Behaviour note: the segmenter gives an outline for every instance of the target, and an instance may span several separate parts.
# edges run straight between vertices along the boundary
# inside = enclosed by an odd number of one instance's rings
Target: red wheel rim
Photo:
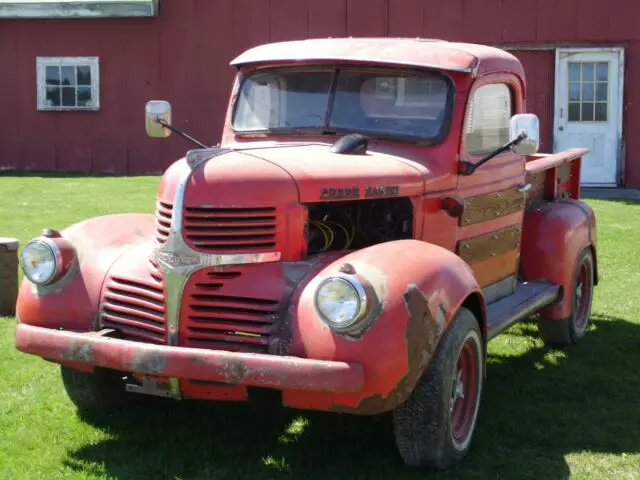
[[[458,359],[452,386],[450,405],[450,415],[451,431],[454,441],[458,443],[463,443],[469,435],[474,419],[478,394],[479,378],[478,346],[476,342],[473,338],[467,338],[461,349]]]
[[[574,315],[576,331],[581,332],[586,328],[588,320],[591,290],[591,274],[587,264],[583,263],[580,268],[577,281],[574,299],[575,303],[574,307],[575,317]]]

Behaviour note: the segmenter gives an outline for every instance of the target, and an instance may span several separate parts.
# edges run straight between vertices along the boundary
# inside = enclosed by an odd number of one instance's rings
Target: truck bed
[[[580,199],[580,178],[581,158],[589,151],[585,149],[571,149],[553,154],[539,154],[526,157],[526,182],[528,189],[525,197],[526,209],[530,209],[543,202],[552,202],[564,199]],[[488,333],[489,340],[494,338],[516,322],[524,319],[546,306],[550,305],[560,299],[561,287],[552,283],[543,281],[517,282],[515,292],[487,305]],[[522,233],[523,238],[528,234],[524,223]]]
[[[581,158],[588,153],[588,149],[576,148],[553,154],[538,154],[526,157],[526,177],[527,183],[531,184],[531,188],[527,194],[527,206],[540,201],[552,201],[565,198],[580,199],[580,182]]]

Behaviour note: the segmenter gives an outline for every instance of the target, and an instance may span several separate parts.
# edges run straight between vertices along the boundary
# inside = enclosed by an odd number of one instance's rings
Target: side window
[[[99,57],[36,57],[37,81],[37,110],[42,111],[96,111],[100,109]]]
[[[512,94],[510,88],[504,84],[492,84],[481,87],[475,91],[473,99],[470,106],[466,131],[466,140],[468,153],[472,155],[485,154],[503,145],[509,141],[509,126],[512,113]]]

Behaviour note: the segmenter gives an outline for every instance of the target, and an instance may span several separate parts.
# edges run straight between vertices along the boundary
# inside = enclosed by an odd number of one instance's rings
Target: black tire
[[[590,317],[594,286],[594,262],[591,248],[586,248],[577,259],[574,275],[573,291],[569,292],[572,298],[572,312],[569,318],[558,320],[553,320],[542,317],[538,322],[540,335],[545,344],[553,346],[565,346],[579,343],[586,336],[590,323]]]
[[[463,459],[469,450],[476,427],[479,407],[482,394],[484,366],[484,354],[483,337],[477,320],[470,310],[463,307],[459,311],[442,338],[434,356],[420,380],[406,402],[395,409],[393,413],[395,440],[400,454],[405,463],[411,466],[434,469],[442,469],[449,468]],[[457,397],[461,392],[459,388],[453,389],[467,383],[467,399]],[[459,369],[461,360],[469,368]],[[468,395],[469,391],[474,392],[473,396]]]
[[[108,411],[113,410],[133,402],[133,394],[127,392],[123,378],[126,374],[112,370],[95,369],[94,373],[89,373],[61,365],[61,376],[67,395],[78,409],[84,411]]]

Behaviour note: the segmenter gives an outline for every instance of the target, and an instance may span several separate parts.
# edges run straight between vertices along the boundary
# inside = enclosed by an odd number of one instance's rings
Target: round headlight
[[[362,319],[366,312],[367,304],[367,299],[364,287],[354,278],[338,276],[326,279],[321,283],[316,292],[315,299],[316,307],[318,312],[324,321],[332,328],[336,330],[340,330],[347,329]]]
[[[26,277],[32,282],[39,285],[46,285],[54,279],[61,266],[61,261],[59,251],[55,243],[46,241],[42,239],[35,239],[26,244],[22,252],[21,259],[21,263],[22,269]]]

